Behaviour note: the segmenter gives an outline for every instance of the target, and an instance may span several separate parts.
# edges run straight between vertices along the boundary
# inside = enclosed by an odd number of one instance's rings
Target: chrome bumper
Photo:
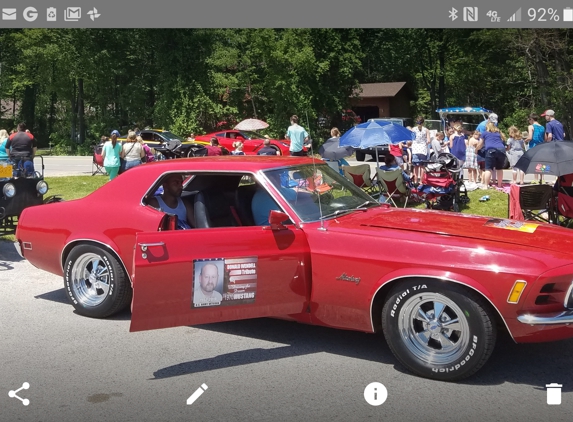
[[[14,246],[19,255],[23,258],[24,258],[20,245],[20,244],[17,240],[15,243],[14,241]]]
[[[569,310],[552,316],[542,315],[539,316],[535,315],[522,315],[518,316],[517,320],[522,323],[530,325],[552,325],[569,324],[573,324],[573,310]]]

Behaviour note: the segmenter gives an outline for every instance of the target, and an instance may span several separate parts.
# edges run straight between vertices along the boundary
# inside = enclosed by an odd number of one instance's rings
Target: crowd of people
[[[415,127],[408,127],[415,135],[412,141],[402,142],[396,145],[391,145],[388,154],[395,156],[397,165],[401,166],[414,186],[422,182],[426,164],[442,153],[449,153],[456,157],[460,166],[467,170],[467,180],[469,184],[475,183],[476,188],[487,189],[492,184],[502,187],[506,156],[512,171],[512,184],[523,184],[525,174],[515,166],[520,157],[528,150],[546,142],[565,140],[563,125],[556,119],[554,110],[547,110],[540,116],[534,113],[528,116],[528,131],[521,131],[515,126],[508,127],[508,137],[498,127],[498,117],[494,112],[478,125],[475,131],[466,130],[461,120],[453,118],[448,120],[445,132],[438,131],[433,137],[430,130],[424,126],[424,116],[417,116]],[[539,123],[540,117],[545,117],[546,127]],[[534,180],[539,181],[540,176],[536,174]]]

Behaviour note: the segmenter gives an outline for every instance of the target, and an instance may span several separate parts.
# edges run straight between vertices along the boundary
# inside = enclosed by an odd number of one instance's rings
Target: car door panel
[[[136,240],[134,260],[132,316],[130,331],[136,331],[269,316],[276,316],[301,313],[306,311],[310,292],[308,273],[310,268],[308,247],[304,233],[293,226],[286,230],[273,231],[268,228],[254,226],[139,233]],[[201,273],[206,264],[217,268],[217,281],[216,290],[219,294],[218,302],[202,302],[203,295],[200,290]]]

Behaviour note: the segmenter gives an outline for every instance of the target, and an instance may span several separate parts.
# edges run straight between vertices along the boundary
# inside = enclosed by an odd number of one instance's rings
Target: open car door
[[[270,316],[280,316],[302,313],[307,309],[310,292],[310,262],[309,249],[304,232],[291,224],[278,230],[260,226],[216,228],[137,233],[134,260],[132,315],[130,331],[137,331]]]

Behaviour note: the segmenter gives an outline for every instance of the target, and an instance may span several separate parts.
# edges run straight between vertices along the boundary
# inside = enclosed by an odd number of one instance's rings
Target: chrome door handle
[[[147,251],[149,247],[159,247],[164,246],[166,245],[162,242],[159,242],[155,243],[140,243],[138,244],[143,252]]]

